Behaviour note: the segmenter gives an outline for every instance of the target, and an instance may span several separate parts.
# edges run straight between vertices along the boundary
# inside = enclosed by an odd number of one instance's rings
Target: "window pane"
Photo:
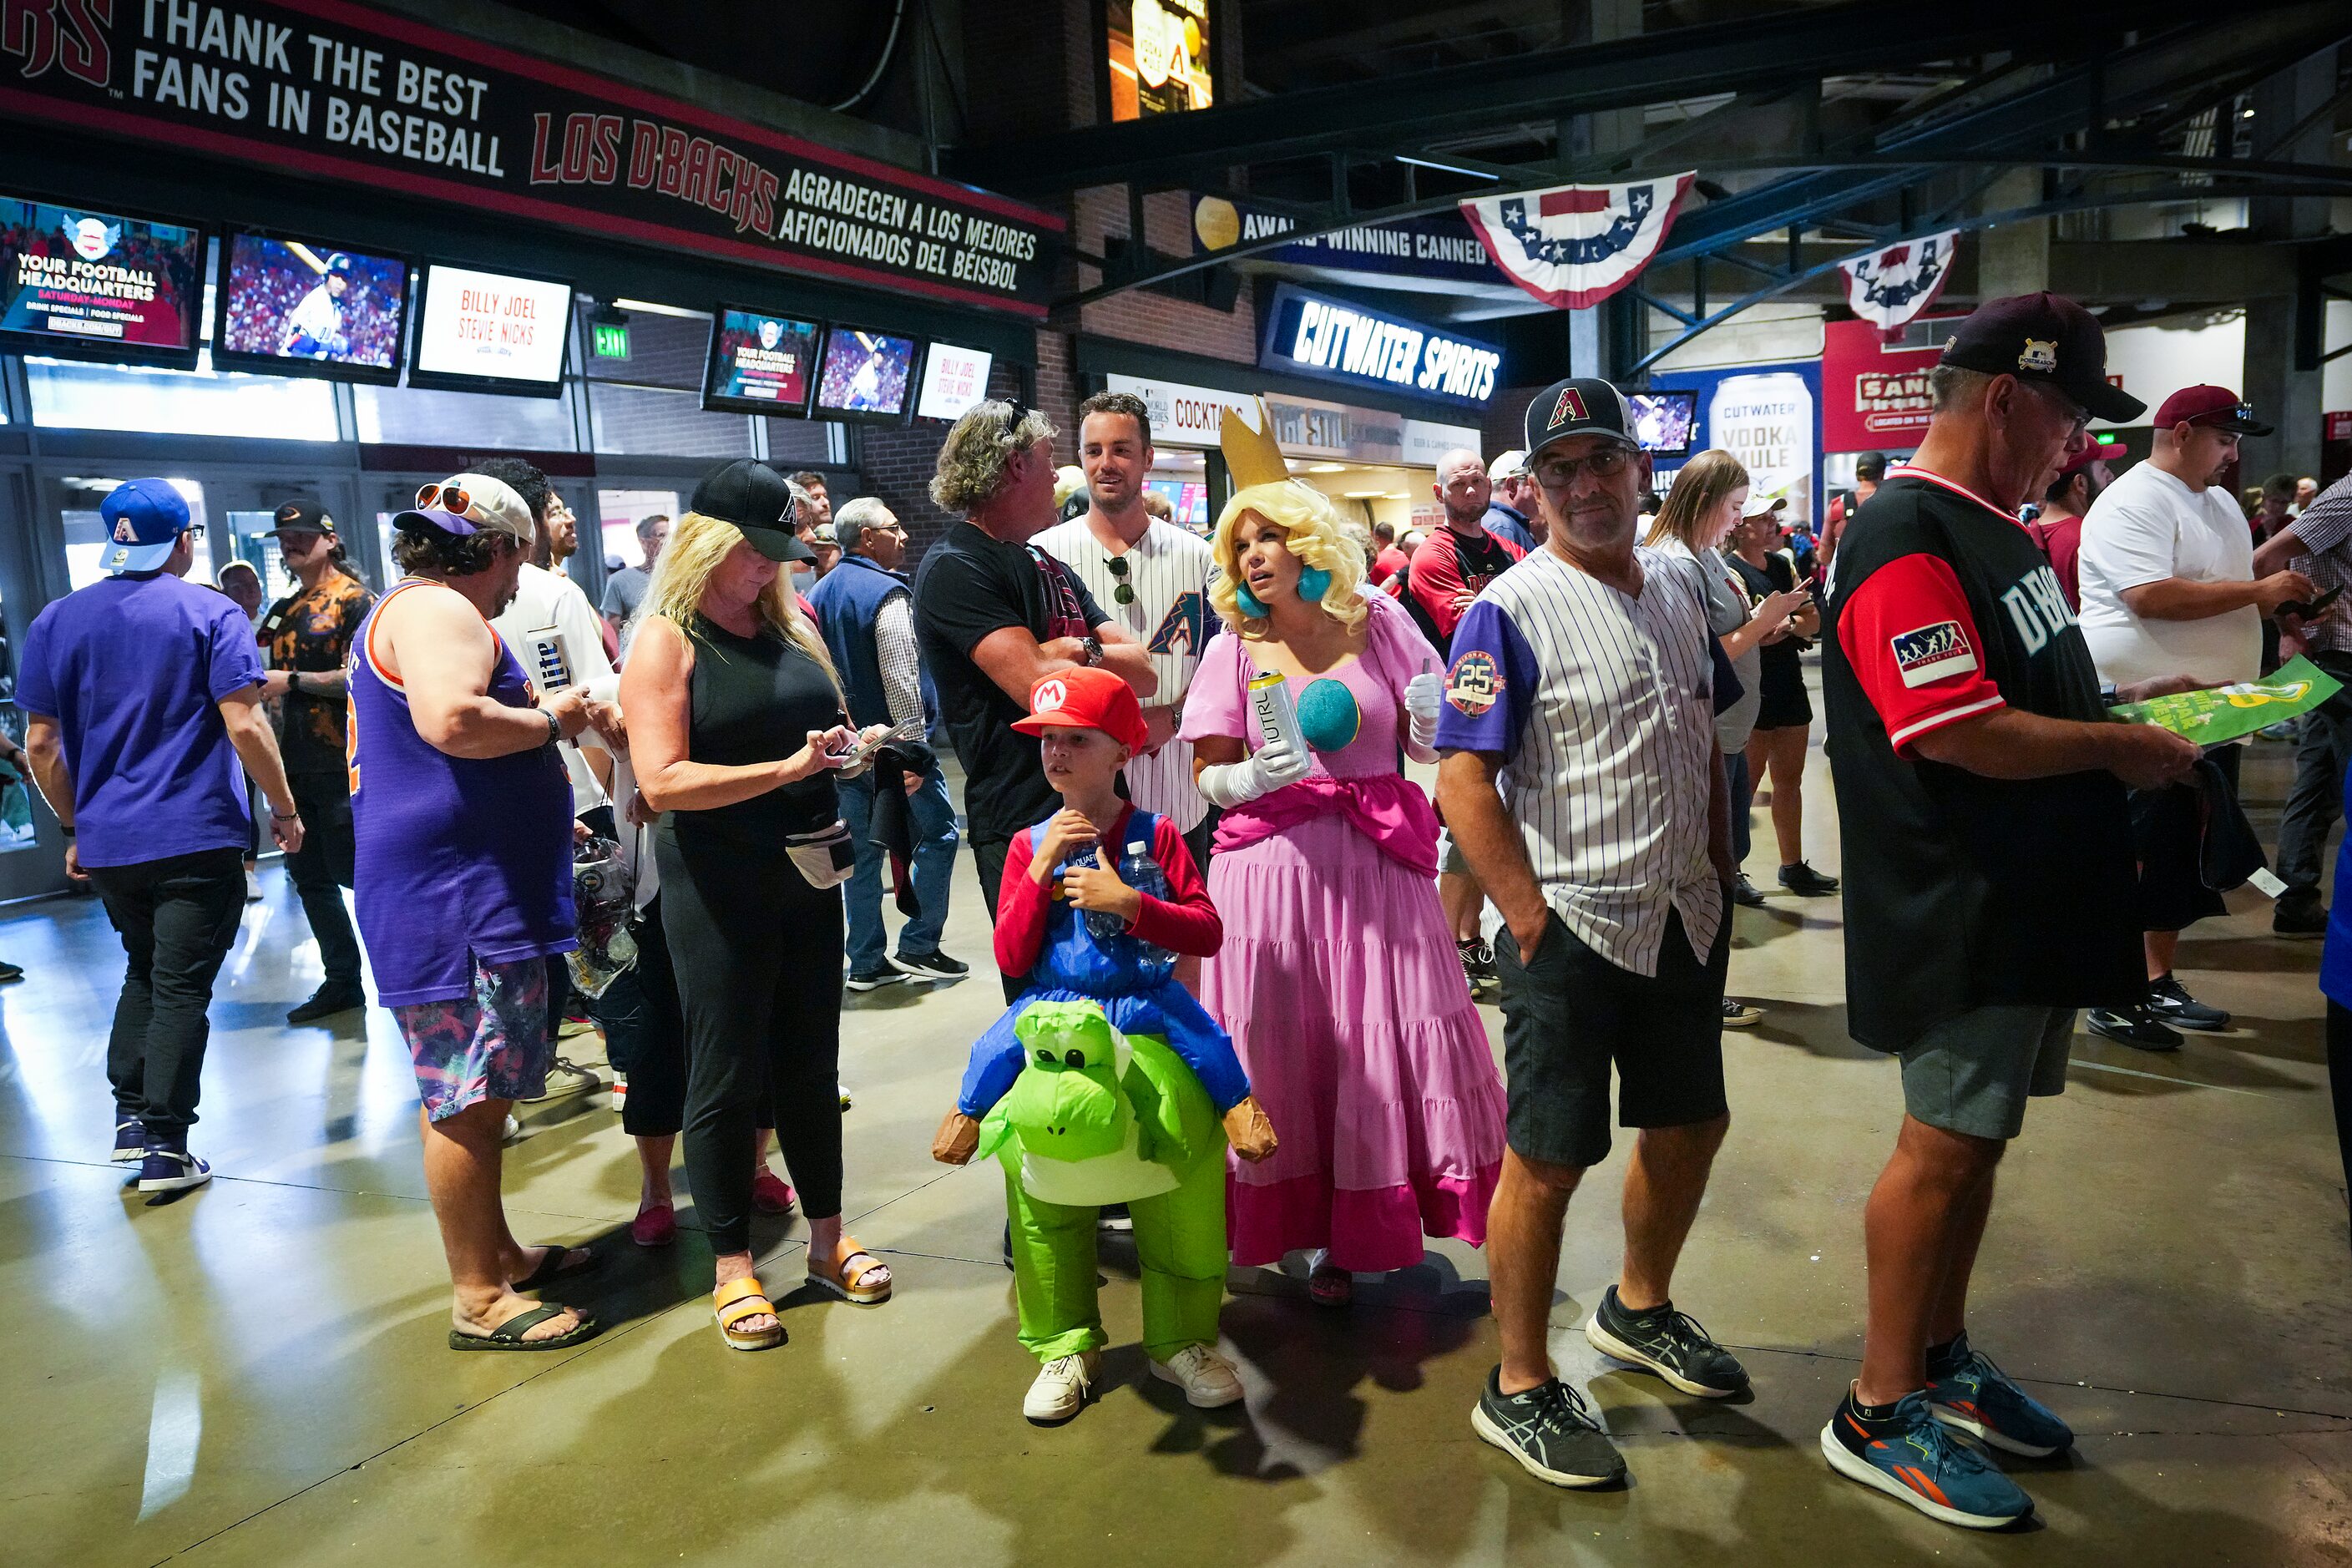
[[[609,570],[644,566],[644,549],[635,533],[636,523],[646,518],[658,515],[673,519],[682,511],[680,493],[675,490],[631,489],[600,489],[597,494],[604,552]]]
[[[835,463],[834,437],[839,426],[824,421],[763,416],[767,429],[769,462],[781,469],[802,467],[819,468]]]
[[[207,351],[196,372],[84,363],[28,356],[25,361],[35,425],[43,427],[71,427],[204,436],[333,441],[338,437],[331,384],[323,380],[214,372]]]
[[[65,503],[61,509],[69,586],[77,590],[104,579],[103,556],[113,542],[100,508],[106,498],[131,475],[113,477],[66,477],[60,481],[65,492]],[[171,477],[168,481],[187,503],[192,523],[202,527],[208,522],[202,483],[193,479]],[[211,540],[199,540],[187,580],[210,584],[214,582]]]
[[[357,437],[362,443],[455,447],[485,449],[576,450],[572,412],[576,385],[568,382],[561,397],[544,398],[359,384],[354,389]]]
[[[697,393],[593,383],[587,388],[596,451],[615,454],[654,454],[710,458],[740,458],[751,456],[750,419],[747,416],[702,412]]]
[[[625,361],[588,357],[583,372],[592,382],[615,381],[638,385],[699,393],[712,321],[709,314],[676,315],[638,310],[628,314],[630,353]]]

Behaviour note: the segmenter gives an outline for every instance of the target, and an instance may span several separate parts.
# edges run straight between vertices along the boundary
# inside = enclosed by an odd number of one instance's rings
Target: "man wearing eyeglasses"
[[[1155,460],[1147,405],[1131,393],[1104,392],[1087,399],[1080,406],[1080,462],[1086,477],[1087,512],[1039,533],[1034,543],[1074,571],[1097,602],[1149,651],[1160,684],[1153,701],[1142,709],[1148,738],[1146,749],[1125,767],[1128,784],[1138,806],[1168,817],[1186,837],[1197,865],[1206,868],[1212,826],[1209,807],[1194,785],[1191,744],[1175,737],[1185,696],[1209,631],[1208,586],[1215,567],[1207,541],[1147,512],[1145,479]]]
[[[2242,436],[2268,436],[2273,430],[2228,388],[2200,384],[2173,393],[2157,411],[2153,455],[2102,489],[2083,518],[2077,563],[2081,628],[2103,682],[2119,686],[2180,672],[2209,687],[2253,680],[2262,673],[2264,617],[2312,597],[2312,584],[2301,572],[2283,570],[2255,580],[2252,536],[2227,483]],[[2213,804],[2190,786],[2134,791],[2130,803],[2147,983],[2147,998],[2127,1009],[2093,1008],[2086,1022],[2094,1033],[2141,1049],[2175,1050],[2182,1044],[2178,1028],[2216,1032],[2229,1026],[2230,1014],[2194,999],[2172,973],[2179,932],[2199,919],[2226,912],[2221,895],[2204,883],[2200,863],[2203,823]],[[2210,757],[2221,783],[2234,796],[2242,747],[2223,746]]]

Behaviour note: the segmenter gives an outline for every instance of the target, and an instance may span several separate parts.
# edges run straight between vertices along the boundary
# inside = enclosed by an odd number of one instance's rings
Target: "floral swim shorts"
[[[430,1120],[440,1121],[486,1099],[521,1100],[543,1094],[554,1048],[547,1026],[549,990],[546,958],[537,956],[503,963],[487,963],[474,958],[472,990],[467,997],[394,1006],[391,1010],[411,1054],[421,1099]]]

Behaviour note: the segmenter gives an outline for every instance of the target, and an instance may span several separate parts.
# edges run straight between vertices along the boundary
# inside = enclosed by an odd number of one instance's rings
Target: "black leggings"
[[[762,1108],[772,1108],[779,1145],[808,1219],[824,1220],[841,1214],[842,1137],[837,1077],[845,933],[842,891],[812,889],[785,856],[762,846],[677,829],[673,816],[655,835],[663,921],[685,1023],[688,1071],[684,1153],[689,1184],[714,1251],[723,1254],[749,1251],[752,1142]]]
[[[685,1024],[675,972],[662,921],[662,899],[657,893],[633,920],[630,929],[639,951],[635,963],[616,975],[594,1005],[598,1021],[605,1030],[610,1064],[627,1076],[628,1091],[624,1100],[623,1129],[631,1138],[674,1136],[683,1129],[687,1094],[687,1051]],[[763,1096],[756,1110],[756,1126],[764,1131],[773,1127],[770,1104]]]

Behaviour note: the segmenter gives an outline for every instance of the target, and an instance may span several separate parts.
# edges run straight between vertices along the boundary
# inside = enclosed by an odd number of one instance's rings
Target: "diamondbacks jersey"
[[[2066,596],[2038,544],[2016,520],[1960,486],[1920,468],[1896,468],[1841,534],[1823,640],[1827,742],[1842,821],[1849,1028],[1855,1039],[1885,1051],[1903,1047],[1937,1022],[1990,1005],[2126,1005],[2145,991],[2124,787],[2104,770],[2030,780],[1995,780],[1917,756],[1916,740],[1953,722],[2007,708],[2076,721],[2104,721],[2096,673]]]
[[[286,320],[285,339],[290,352],[307,357],[319,357],[331,352],[345,328],[341,306],[323,280],[311,288]]]

